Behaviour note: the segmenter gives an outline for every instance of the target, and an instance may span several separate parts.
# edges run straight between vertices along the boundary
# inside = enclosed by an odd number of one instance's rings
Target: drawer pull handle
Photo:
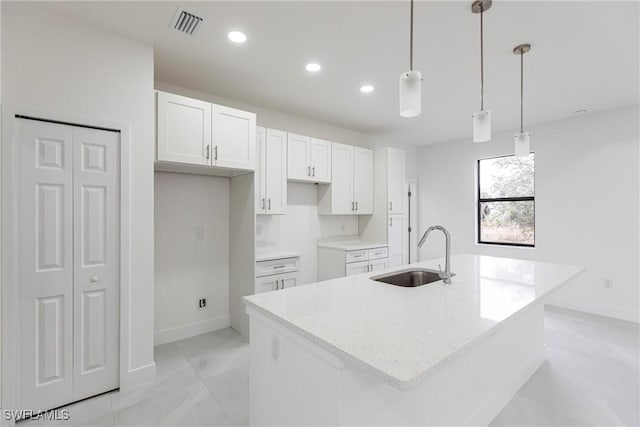
[[[355,254],[357,255],[353,255],[353,257],[358,258],[363,256],[363,254]]]
[[[275,266],[272,268],[277,269],[285,268],[285,265],[277,265],[279,266]]]

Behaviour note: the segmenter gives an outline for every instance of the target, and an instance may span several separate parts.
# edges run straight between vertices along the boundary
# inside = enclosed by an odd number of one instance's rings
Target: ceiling
[[[397,143],[421,145],[471,137],[471,114],[479,108],[479,17],[470,12],[470,1],[418,1],[415,6],[415,43],[414,68],[423,72],[423,114],[415,119],[400,118],[398,112],[398,76],[408,68],[409,5],[408,1],[172,2],[143,1],[139,2],[46,2],[43,6],[56,12],[154,45],[156,80],[377,135]],[[577,110],[597,111],[639,103],[640,3],[633,1],[496,1],[485,15],[485,106],[492,111],[494,131],[519,127],[519,59],[511,53],[514,46],[524,42],[532,43],[532,51],[525,56],[525,125],[569,117]],[[178,5],[205,19],[196,36],[189,37],[168,28]],[[249,36],[245,45],[234,45],[225,38],[230,29],[240,29]],[[308,61],[320,62],[324,68],[313,76],[303,68]],[[372,94],[361,94],[358,88],[366,82],[376,86]]]

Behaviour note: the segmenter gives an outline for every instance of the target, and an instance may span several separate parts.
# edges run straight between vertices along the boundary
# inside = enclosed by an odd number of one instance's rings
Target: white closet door
[[[73,128],[74,193],[74,387],[73,400],[79,400],[117,387],[119,374],[119,242],[119,148],[120,142],[119,133],[83,128]]]
[[[19,150],[19,278],[18,391],[17,408],[38,410],[53,408],[72,401],[73,386],[73,319],[72,184],[72,128],[38,121],[16,119],[16,127]]]

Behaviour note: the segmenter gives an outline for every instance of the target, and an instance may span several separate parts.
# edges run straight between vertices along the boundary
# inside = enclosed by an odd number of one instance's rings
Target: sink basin
[[[373,277],[370,279],[380,282],[403,287],[416,287],[428,284],[442,280],[438,271],[426,269],[412,269],[410,270],[406,270]],[[455,276],[452,272],[451,277]]]

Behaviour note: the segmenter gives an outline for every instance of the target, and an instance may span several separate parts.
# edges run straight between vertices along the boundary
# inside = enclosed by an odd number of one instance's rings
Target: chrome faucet
[[[450,234],[447,229],[439,225],[435,225],[428,228],[423,235],[418,244],[418,248],[422,247],[428,236],[433,230],[438,230],[442,231],[445,236],[446,242],[445,266],[445,270],[443,274],[440,264],[438,267],[439,269],[439,275],[443,280],[444,284],[451,284],[451,278],[452,276],[450,268],[450,246],[451,238]]]

